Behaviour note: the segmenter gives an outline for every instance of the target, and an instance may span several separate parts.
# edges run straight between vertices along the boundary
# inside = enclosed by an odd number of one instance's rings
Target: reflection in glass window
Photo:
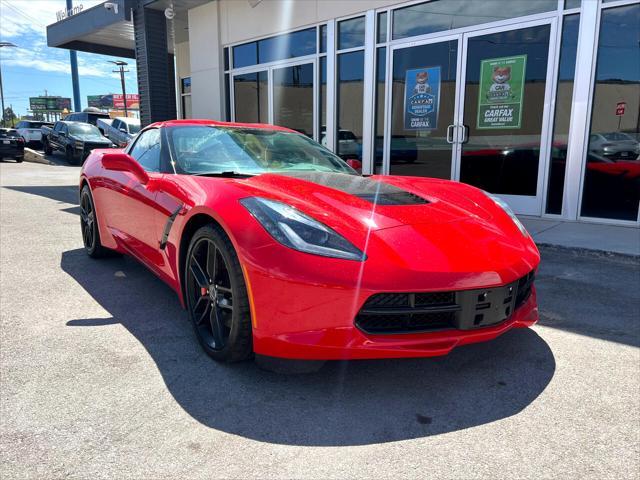
[[[223,50],[223,55],[224,71],[229,70],[229,48],[227,47],[226,46]]]
[[[249,43],[233,47],[233,62],[234,68],[239,68],[248,66],[256,64],[258,60],[257,48],[257,44],[258,43],[254,42]]]
[[[231,103],[229,87],[229,74],[225,74],[224,77],[224,81],[225,103],[225,120],[227,121],[231,121]]]
[[[302,56],[311,55],[316,53],[316,27],[289,33],[233,47],[233,62],[234,68],[239,68],[257,64],[258,63],[265,63]]]
[[[375,173],[383,173],[383,156],[384,134],[385,100],[386,59],[386,47],[377,48],[376,57],[376,72],[375,99],[375,108],[374,129],[375,133],[374,152],[375,163],[374,168]]]
[[[321,25],[320,28],[320,44],[319,53],[326,53],[327,49],[327,26],[325,25]]]
[[[581,5],[581,0],[565,0],[565,9],[579,8]]]
[[[364,46],[365,38],[365,17],[359,17],[338,22],[338,48],[339,50]]]
[[[316,27],[308,29],[277,36],[258,41],[258,63],[265,63],[308,55],[316,54]]]
[[[581,212],[582,216],[636,221],[638,217],[638,207],[640,199],[640,118],[640,28],[640,4],[602,10],[598,46],[595,84],[588,149],[585,172]]]
[[[557,88],[554,122],[554,132],[550,159],[548,187],[547,194],[546,213],[555,214],[561,214],[562,208],[566,158],[574,82],[579,24],[580,15],[566,15],[563,22],[562,39],[560,53],[559,73]]]
[[[234,94],[235,120],[238,122],[255,123],[268,123],[268,78],[266,70],[261,72],[238,75],[234,76]]]
[[[386,42],[387,38],[387,12],[380,12],[377,17],[377,43],[382,43]]]
[[[392,22],[393,38],[397,39],[426,34],[469,26],[554,10],[559,6],[557,0],[480,0],[435,0],[426,3],[408,6],[394,11]]]
[[[313,63],[273,69],[273,106],[274,124],[287,127],[313,138]]]
[[[318,105],[319,122],[321,133],[321,141],[326,147],[326,141],[324,133],[326,130],[326,102],[327,96],[326,92],[327,84],[327,62],[326,57],[322,57],[319,59],[320,77],[320,85],[318,91],[319,94]]]
[[[337,76],[337,118],[338,122],[336,134],[336,153],[343,158],[348,158],[361,160],[362,156],[363,103],[364,73],[364,50],[338,55]]]

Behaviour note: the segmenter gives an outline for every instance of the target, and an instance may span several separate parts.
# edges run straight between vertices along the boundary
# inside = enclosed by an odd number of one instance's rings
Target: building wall
[[[253,8],[247,0],[220,0],[220,25],[221,41],[223,45],[239,42],[305,26],[336,18],[364,12],[370,9],[376,9],[395,4],[402,3],[403,0],[264,0]]]
[[[197,100],[192,105],[194,118],[207,118],[217,120],[224,119],[224,100],[222,50],[220,39],[220,34],[218,10],[218,2],[211,2],[188,11],[189,31],[189,50],[192,87],[192,98]]]

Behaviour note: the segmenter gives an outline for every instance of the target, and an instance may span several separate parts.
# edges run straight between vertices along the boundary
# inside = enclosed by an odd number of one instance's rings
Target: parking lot
[[[58,156],[55,165],[0,163],[0,383],[0,475],[13,478],[588,478],[640,478],[640,266],[635,258],[586,253],[548,247],[541,249],[543,259],[537,282],[542,319],[534,328],[510,332],[492,342],[459,348],[447,357],[415,360],[331,362],[316,374],[285,376],[260,370],[251,362],[229,365],[216,364],[200,350],[186,315],[172,291],[143,267],[127,257],[91,261],[82,250],[77,201],[78,167],[70,167]]]

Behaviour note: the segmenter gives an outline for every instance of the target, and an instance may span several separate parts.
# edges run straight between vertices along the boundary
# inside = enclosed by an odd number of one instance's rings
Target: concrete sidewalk
[[[589,250],[635,256],[640,257],[640,229],[636,227],[628,227],[599,224],[561,221],[521,216],[520,219],[533,237],[538,245],[549,245],[569,248]]]

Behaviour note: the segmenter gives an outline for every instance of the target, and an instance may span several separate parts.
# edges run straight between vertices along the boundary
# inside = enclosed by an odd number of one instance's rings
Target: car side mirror
[[[102,164],[104,168],[109,170],[127,172],[131,173],[144,185],[148,183],[149,179],[147,172],[128,154],[121,152],[116,152],[112,153],[104,153],[102,156]]]

